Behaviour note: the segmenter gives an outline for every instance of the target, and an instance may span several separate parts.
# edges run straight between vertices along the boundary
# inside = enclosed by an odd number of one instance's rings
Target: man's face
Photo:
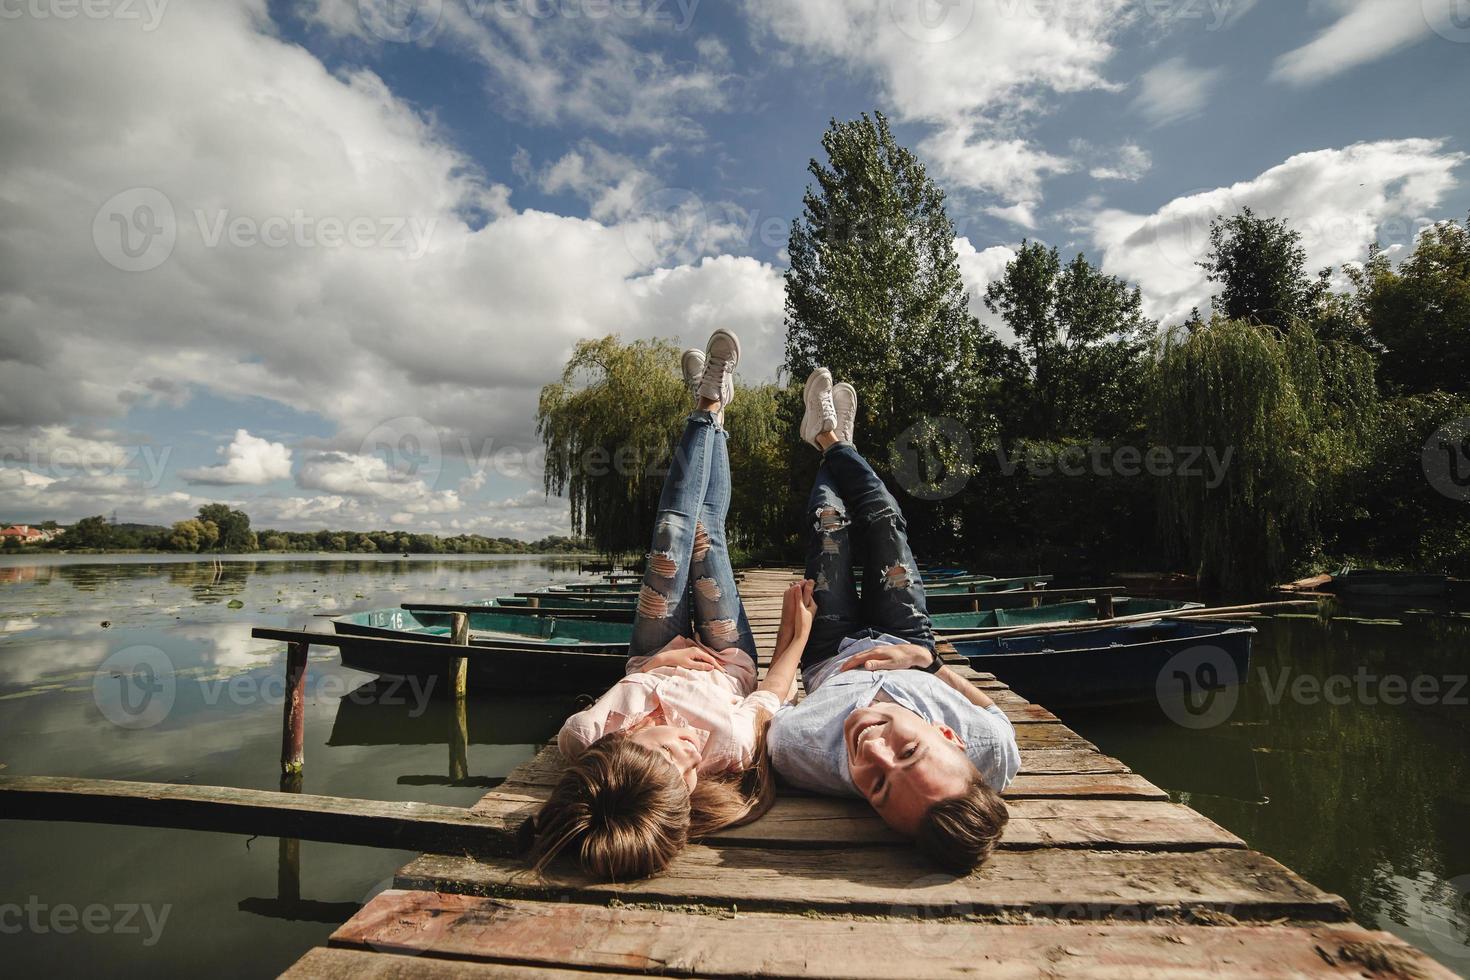
[[[859,790],[889,827],[909,837],[916,834],[921,817],[937,802],[963,794],[976,771],[964,753],[958,737],[947,726],[932,724],[901,705],[884,702],[855,710],[844,722],[844,737],[852,779]]]

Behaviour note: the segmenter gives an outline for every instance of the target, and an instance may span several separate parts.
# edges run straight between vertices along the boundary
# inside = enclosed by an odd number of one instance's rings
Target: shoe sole
[[[803,396],[804,412],[801,437],[808,443],[820,449],[816,441],[816,435],[825,430],[825,428],[820,428],[810,437],[806,433],[805,416],[811,413],[812,405],[811,401],[814,388],[822,382],[822,376],[825,372],[827,381],[830,382],[830,372],[822,368],[816,368],[809,376],[805,384]]]
[[[734,349],[734,361],[731,365],[728,377],[730,385],[729,397],[725,398],[726,392],[722,388],[720,409],[721,413],[733,400],[734,392],[733,374],[740,361],[742,353],[741,345],[738,336],[730,331],[720,328],[712,333],[703,353],[706,365],[709,359],[708,352],[713,341],[718,337],[722,335],[729,339]],[[697,382],[695,390],[695,397],[699,398]]]
[[[853,409],[853,424],[855,425],[857,398],[855,389],[849,382],[840,382],[833,385],[834,407],[836,402],[836,395],[839,390],[844,390],[850,393],[851,402]],[[849,431],[845,433],[841,432],[842,413],[839,408],[837,413],[838,419],[838,424],[833,431],[840,441],[853,442],[853,433]]]

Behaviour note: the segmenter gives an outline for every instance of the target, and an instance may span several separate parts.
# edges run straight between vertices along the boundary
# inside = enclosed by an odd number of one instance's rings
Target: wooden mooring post
[[[284,774],[298,774],[302,772],[304,761],[305,687],[309,644],[305,642],[292,642],[287,645],[285,696],[283,710],[283,734],[281,756],[281,767]]]

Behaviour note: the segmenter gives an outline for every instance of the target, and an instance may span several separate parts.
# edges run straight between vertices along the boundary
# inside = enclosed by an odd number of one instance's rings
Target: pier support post
[[[305,683],[307,663],[308,644],[304,642],[288,643],[287,652],[281,762],[282,772],[288,774],[301,773],[304,761]]]
[[[1115,614],[1114,609],[1113,596],[1111,592],[1097,594],[1096,601],[1099,619],[1112,619]]]
[[[464,657],[455,657],[450,660],[449,679],[453,696],[457,699],[463,699],[467,689],[467,677],[468,659]],[[468,614],[461,612],[452,613],[452,629],[451,642],[456,645],[469,646],[469,627]]]
[[[452,726],[449,735],[449,776],[452,781],[464,781],[468,775],[467,752],[468,739],[466,702],[468,657],[456,657],[450,663],[450,674],[452,701],[450,717]],[[456,645],[465,646],[469,645],[469,623],[467,613],[453,613],[452,641]]]

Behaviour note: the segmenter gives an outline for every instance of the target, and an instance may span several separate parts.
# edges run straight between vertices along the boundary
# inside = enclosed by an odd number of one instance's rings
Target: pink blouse
[[[690,727],[704,736],[697,773],[716,774],[747,769],[753,764],[756,731],[755,720],[761,709],[773,714],[782,703],[775,693],[755,691],[757,667],[748,655],[735,648],[715,653],[724,665],[724,670],[696,670],[667,666],[644,672],[637,669],[649,658],[630,658],[627,674],[592,706],[570,717],[559,731],[558,746],[563,754],[574,759],[602,736],[629,728],[653,714],[661,714],[663,723]]]

